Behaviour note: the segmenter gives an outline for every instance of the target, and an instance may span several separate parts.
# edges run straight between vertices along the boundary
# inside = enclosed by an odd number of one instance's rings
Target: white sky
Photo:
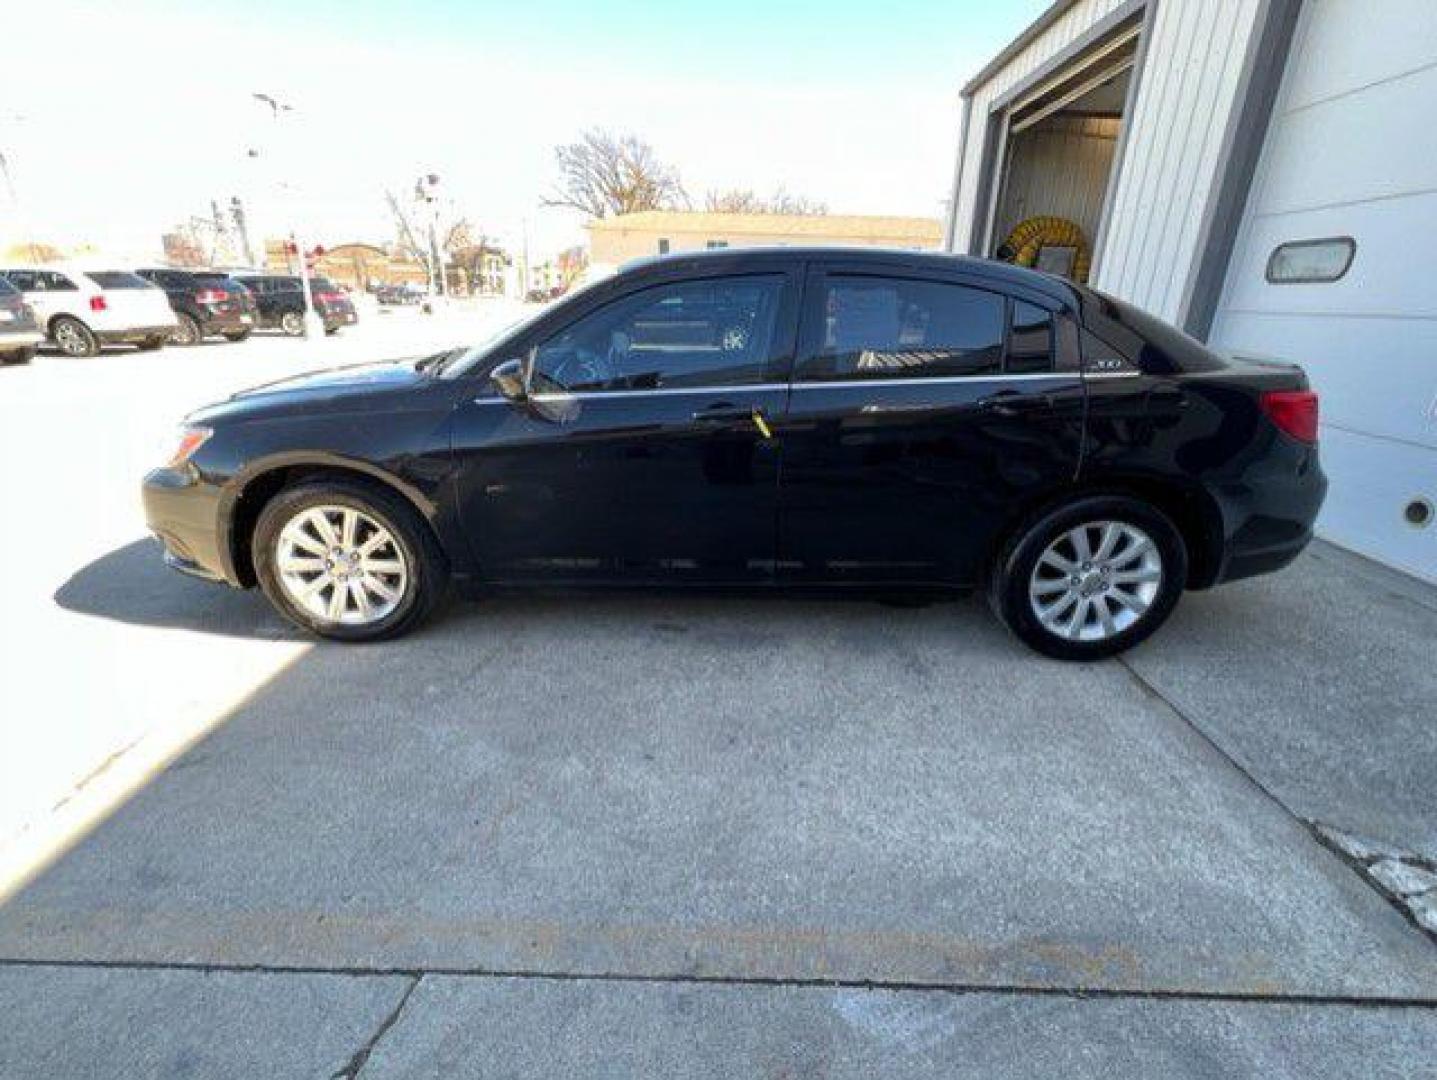
[[[525,222],[536,259],[583,238],[577,216],[538,206],[553,181],[553,148],[594,124],[636,132],[679,170],[691,197],[722,187],[784,188],[826,201],[833,212],[942,215],[956,142],[959,86],[996,48],[993,40],[976,41],[946,70],[926,70],[902,81],[855,71],[779,82],[762,74],[645,77],[630,65],[544,63],[508,51],[501,58],[471,40],[382,43],[334,33],[275,34],[269,20],[235,20],[246,0],[223,6],[193,2],[167,14],[135,9],[131,0],[98,5],[28,2],[2,19],[9,40],[0,74],[0,150],[8,158],[19,197],[17,209],[0,193],[0,238],[21,233],[66,244],[88,241],[135,260],[158,255],[158,233],[190,215],[207,213],[210,197],[246,196],[254,223],[271,236],[298,222],[309,242],[390,241],[394,231],[381,197],[386,184],[407,192],[420,172],[440,173],[451,213],[461,213],[517,249]],[[297,111],[279,130],[250,94],[259,89],[295,103]],[[293,195],[276,195],[272,167],[293,183]],[[1026,23],[1028,12],[1016,12],[997,43]],[[212,22],[214,11],[229,12],[229,21]],[[258,162],[245,151],[262,146]]]

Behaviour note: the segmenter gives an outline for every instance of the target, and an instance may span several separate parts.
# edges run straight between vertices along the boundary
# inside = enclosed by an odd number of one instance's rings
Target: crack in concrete
[[[423,978],[423,974],[414,974],[393,1010],[388,1014],[371,1035],[356,1051],[345,1066],[331,1075],[330,1080],[355,1080],[364,1068],[377,1045],[398,1021],[410,998]]]
[[[1333,852],[1420,931],[1437,943],[1437,859],[1393,846],[1369,841],[1328,824],[1312,821],[1307,824],[1316,841]]]
[[[1167,989],[1146,990],[1064,985],[997,984],[890,980],[801,978],[674,973],[574,972],[520,969],[428,967],[424,968],[212,963],[144,960],[52,960],[0,957],[0,967],[66,968],[144,971],[383,978],[405,977],[413,980],[397,1007],[366,1044],[370,1051],[394,1024],[420,980],[428,976],[458,979],[744,987],[794,989],[918,992],[1019,997],[1051,997],[1078,1000],[1089,999],[1183,1001],[1235,1004],[1437,1009],[1437,986],[1428,997]],[[354,1072],[339,1071],[333,1080],[353,1080]]]

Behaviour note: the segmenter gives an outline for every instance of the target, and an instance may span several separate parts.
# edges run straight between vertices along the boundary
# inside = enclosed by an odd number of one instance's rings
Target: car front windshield
[[[551,305],[543,305],[516,318],[503,322],[488,334],[475,343],[440,354],[421,363],[421,368],[433,374],[448,377],[457,377],[467,372],[503,341],[518,334],[551,310]]]

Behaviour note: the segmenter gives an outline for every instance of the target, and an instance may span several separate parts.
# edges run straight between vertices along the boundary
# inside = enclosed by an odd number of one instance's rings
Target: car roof
[[[1027,286],[1070,305],[1078,301],[1072,282],[1057,276],[995,260],[948,253],[895,248],[803,245],[799,246],[707,249],[644,257],[625,263],[614,276],[606,279],[604,283],[645,275],[721,266],[761,265],[806,260],[840,261],[848,265],[869,263],[877,267],[948,273],[961,272],[989,279],[999,285]]]

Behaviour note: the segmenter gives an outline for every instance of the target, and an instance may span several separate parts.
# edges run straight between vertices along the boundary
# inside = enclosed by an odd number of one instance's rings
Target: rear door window
[[[38,287],[38,276],[37,271],[26,269],[5,270],[5,276],[14,287],[22,291],[36,291]]]
[[[7,296],[17,295],[20,291],[5,277],[0,275],[0,295]]]
[[[800,366],[796,378],[801,381],[847,381],[992,375],[1001,370],[1006,327],[1005,299],[999,294],[955,283],[860,274],[826,274],[816,300],[822,307],[808,325],[817,326],[817,345]]]
[[[1053,317],[1047,310],[1027,302],[1014,300],[1012,307],[1012,320],[1005,371],[1017,374],[1047,372],[1053,370]]]
[[[134,273],[126,271],[90,271],[85,275],[103,290],[149,289],[154,287],[152,283]]]

